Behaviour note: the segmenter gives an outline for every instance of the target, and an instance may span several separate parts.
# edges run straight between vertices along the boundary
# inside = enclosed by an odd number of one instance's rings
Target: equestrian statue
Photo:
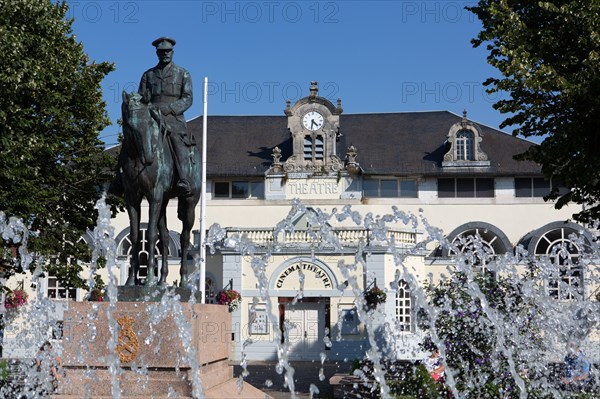
[[[114,186],[121,185],[129,217],[132,254],[128,277],[125,286],[141,285],[138,275],[140,264],[139,254],[141,247],[140,224],[142,199],[147,198],[149,209],[147,234],[148,248],[148,272],[145,285],[156,285],[155,264],[155,244],[157,240],[162,256],[162,266],[158,285],[165,285],[168,272],[168,255],[169,233],[167,227],[166,207],[170,199],[177,197],[177,214],[183,225],[180,237],[181,250],[180,285],[185,286],[188,281],[187,261],[191,232],[195,219],[195,208],[200,198],[201,186],[201,157],[193,136],[188,133],[183,113],[192,105],[192,84],[189,72],[172,62],[174,39],[162,37],[153,42],[159,61],[157,65],[144,73],[137,93],[123,93],[122,113],[123,133],[123,143],[119,158],[120,176],[121,181]]]

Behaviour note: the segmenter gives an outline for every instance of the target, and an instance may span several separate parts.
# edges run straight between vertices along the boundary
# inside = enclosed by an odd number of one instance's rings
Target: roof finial
[[[316,81],[311,81],[310,94],[310,98],[314,99],[315,98],[316,98],[318,91],[318,86],[317,88],[318,82]]]
[[[463,112],[463,117],[461,121],[462,128],[465,129],[469,125],[467,117],[467,112],[466,107]]]

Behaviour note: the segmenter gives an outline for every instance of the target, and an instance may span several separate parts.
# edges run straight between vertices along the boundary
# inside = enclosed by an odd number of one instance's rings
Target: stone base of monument
[[[65,314],[63,332],[63,367],[66,375],[59,383],[58,392],[50,397],[55,399],[80,398],[100,399],[113,397],[113,379],[118,380],[121,399],[161,398],[193,398],[193,370],[187,359],[181,336],[190,334],[193,351],[200,364],[198,376],[202,386],[201,391],[206,399],[229,398],[270,398],[262,392],[245,382],[239,390],[237,379],[233,378],[233,369],[228,362],[232,329],[231,317],[226,306],[180,303],[183,310],[180,315],[174,315],[170,308],[167,316],[159,320],[156,316],[158,303],[148,302],[118,302],[115,309],[110,310],[110,302],[71,302]],[[111,325],[118,337],[116,351],[110,351],[107,344],[111,338]],[[110,371],[110,365],[117,357],[121,365],[120,374],[113,376]]]

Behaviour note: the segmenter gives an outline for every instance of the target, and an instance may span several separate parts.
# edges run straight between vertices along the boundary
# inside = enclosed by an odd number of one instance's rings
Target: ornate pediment
[[[283,164],[283,168],[286,172],[315,174],[320,175],[333,175],[344,169],[344,164],[336,152],[336,144],[340,134],[339,116],[342,112],[340,99],[336,106],[327,99],[318,95],[317,81],[312,81],[310,89],[310,95],[298,100],[292,107],[288,100],[285,112],[288,118],[288,128],[293,141],[293,153]]]
[[[450,129],[447,136],[447,141],[450,147],[448,151],[444,156],[442,164],[443,167],[486,167],[491,166],[487,155],[481,148],[481,143],[483,140],[483,136],[478,125],[467,119],[467,111],[465,110],[461,121],[453,125]]]

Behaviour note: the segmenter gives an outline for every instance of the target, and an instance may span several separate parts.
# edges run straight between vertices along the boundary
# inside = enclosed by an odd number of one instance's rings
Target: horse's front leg
[[[162,259],[162,264],[159,281],[159,285],[163,286],[166,285],[166,281],[168,274],[168,267],[169,269],[168,258],[169,242],[170,242],[168,229],[167,228],[166,209],[168,201],[164,200],[162,205],[160,211],[158,222],[158,228],[160,239],[160,244]]]
[[[178,214],[179,218],[182,222],[182,230],[180,238],[181,254],[180,279],[180,287],[186,287],[188,283],[189,274],[188,265],[188,257],[191,232],[195,218],[195,207],[197,200],[190,197],[186,197],[180,196],[178,204]]]
[[[158,231],[157,227],[160,213],[160,205],[162,201],[154,199],[149,202],[149,218],[147,234],[148,256],[148,266],[145,286],[155,286],[157,282],[155,271],[156,263],[155,257],[156,253],[156,245],[158,237]]]
[[[128,213],[130,221],[130,239],[132,248],[131,249],[131,257],[128,277],[125,283],[126,286],[134,286],[140,284],[138,277],[139,265],[139,253],[141,248],[141,244],[139,228],[140,224],[140,202],[137,202],[133,199],[126,199]]]

